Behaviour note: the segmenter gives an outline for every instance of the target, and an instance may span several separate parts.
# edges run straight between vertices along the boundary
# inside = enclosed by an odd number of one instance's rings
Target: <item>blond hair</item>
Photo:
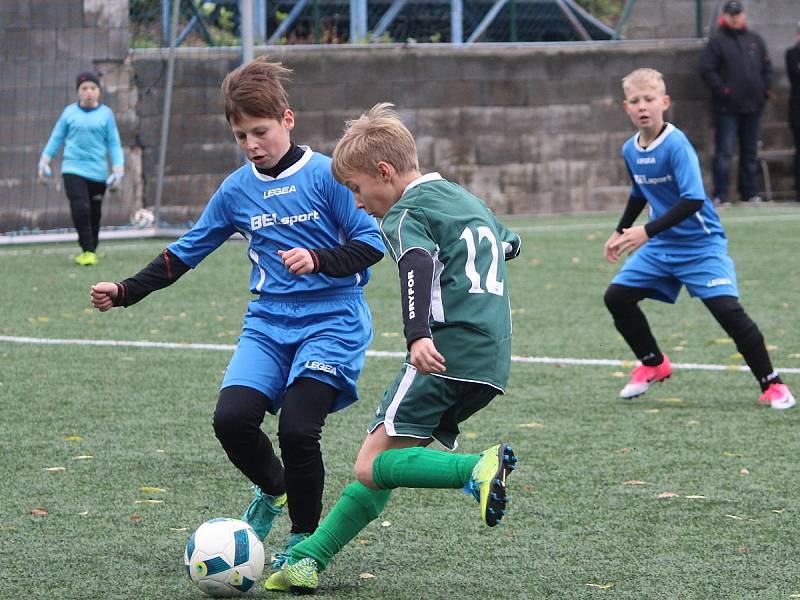
[[[288,98],[282,82],[287,81],[291,70],[278,63],[270,62],[266,56],[260,56],[250,62],[236,68],[226,76],[221,86],[225,107],[225,116],[229,123],[237,123],[244,114],[254,117],[282,120],[285,112],[289,107]]]
[[[390,163],[399,173],[405,173],[419,169],[416,144],[411,133],[401,120],[391,103],[379,103],[358,118],[346,122],[344,134],[338,142],[332,154],[332,172],[337,181],[344,183],[351,173],[378,173],[377,163],[382,162]]]
[[[639,68],[630,73],[622,79],[622,84],[623,92],[627,94],[633,86],[654,86],[661,94],[666,95],[666,87],[663,76],[659,71],[651,68]]]

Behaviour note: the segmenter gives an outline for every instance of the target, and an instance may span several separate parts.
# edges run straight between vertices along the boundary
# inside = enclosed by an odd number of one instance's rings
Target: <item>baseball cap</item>
[[[83,72],[78,75],[76,79],[76,88],[79,88],[81,84],[85,82],[90,81],[94,83],[99,87],[100,85],[98,76],[94,73],[90,72]]]
[[[744,11],[744,8],[741,2],[737,0],[729,0],[724,4],[723,9],[723,13],[731,15],[736,15]]]

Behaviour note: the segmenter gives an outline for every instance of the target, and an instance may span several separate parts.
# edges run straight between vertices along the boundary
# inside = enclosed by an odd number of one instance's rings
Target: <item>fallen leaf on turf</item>
[[[80,455],[72,457],[72,460],[86,460],[95,458],[91,455]]]
[[[66,441],[81,441],[84,439],[80,436],[76,435],[71,435],[73,436],[68,436],[64,437],[65,442]]]
[[[138,522],[144,519],[143,518],[141,515],[137,514],[133,514],[130,518],[131,521]]]
[[[701,423],[698,421],[694,420],[690,420],[686,422],[687,426],[693,426],[698,425]]]
[[[657,496],[657,498],[662,499],[677,497],[680,496],[676,493],[670,492],[663,492]]]
[[[49,513],[46,509],[42,508],[35,508],[31,509],[30,514],[34,516],[45,516],[49,514]]]
[[[680,345],[673,347],[673,351],[680,352],[684,350],[685,349],[684,346]]]
[[[646,485],[647,483],[646,481],[636,480],[631,480],[623,482],[623,485],[632,485],[637,486],[642,485]]]
[[[61,466],[55,466],[53,467],[49,467],[43,468],[44,471],[48,471],[52,472],[59,471],[65,471],[66,469],[65,467]]]
[[[744,520],[744,517],[742,517],[735,515],[730,514],[726,514],[725,516],[736,520]]]
[[[683,497],[686,499],[706,499],[706,496],[702,495],[687,495]]]
[[[631,452],[631,448],[625,447],[618,449],[616,452],[620,454],[627,454]]]
[[[675,397],[670,397],[668,398],[658,399],[657,401],[662,403],[671,404],[678,404],[682,403],[682,399]]]
[[[730,355],[729,354],[729,358],[735,360],[739,360],[743,359],[743,357],[741,353],[737,352]]]
[[[143,499],[145,500],[137,500],[133,502],[136,504],[158,504],[163,503],[163,500],[147,499]]]
[[[729,451],[725,451],[721,454],[723,454],[723,456],[732,457],[743,457],[743,455],[738,453],[734,453]]]
[[[590,587],[604,590],[613,588],[614,584],[612,583],[601,584],[589,583],[584,584],[588,587]]]
[[[359,574],[359,578],[364,580],[376,578],[377,577],[373,574],[366,572],[364,572]]]
[[[746,546],[740,546],[736,548],[737,552],[744,553],[749,552],[749,548]]]
[[[78,513],[80,517],[81,516],[86,516],[90,513],[88,511],[84,511],[80,513]]]
[[[741,470],[740,468],[740,475],[744,476],[749,475],[750,471],[746,468],[742,468]]]
[[[177,532],[183,532],[188,531],[188,529],[187,527],[184,527],[180,528],[169,528],[170,531]]]
[[[781,514],[786,510],[784,509],[773,509],[772,512],[777,514]]]
[[[518,425],[519,428],[541,428],[544,426],[540,423],[536,422],[532,422],[528,423],[523,423]]]
[[[381,524],[382,527],[389,527],[391,524],[391,522],[387,520],[385,522],[384,520]]]
[[[625,377],[625,373],[620,371],[618,371],[612,373],[612,376],[617,378],[621,378]]]
[[[712,343],[717,344],[730,344],[734,341],[730,338],[717,338],[713,340],[712,339]]]
[[[779,349],[779,346],[772,344],[767,344],[766,349],[771,352],[776,350]]]
[[[787,596],[790,598],[800,598],[800,593],[794,593]]]
[[[661,410],[657,408],[653,408],[651,409],[646,409],[642,411],[645,413],[652,414],[659,413],[662,411]]]
[[[156,452],[157,453],[165,453],[165,450],[161,449],[157,449]]]
[[[144,493],[165,493],[167,489],[157,487],[147,486],[142,486],[141,488],[141,492]]]
[[[383,337],[399,337],[400,335],[400,333],[396,332],[382,332],[381,335]]]
[[[475,439],[478,437],[478,433],[473,431],[469,431],[464,434],[467,439]]]
[[[355,540],[356,543],[360,545],[368,545],[369,543],[369,541],[365,539],[361,538],[359,538]]]
[[[579,264],[580,262],[580,258],[575,256],[571,258],[572,265],[573,264]]]

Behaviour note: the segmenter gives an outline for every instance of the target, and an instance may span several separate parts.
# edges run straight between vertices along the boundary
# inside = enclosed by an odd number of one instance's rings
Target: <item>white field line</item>
[[[544,224],[513,227],[514,232],[536,232],[541,233],[600,229],[606,231],[616,226],[617,221],[609,221],[605,222],[560,224]],[[0,249],[0,257],[30,256],[36,254],[44,255],[59,254],[78,254],[78,249],[71,244],[67,246],[47,247],[28,247],[8,249]],[[734,223],[753,223],[778,220],[800,220],[800,211],[794,212],[744,216],[731,216],[723,219],[723,225]],[[101,254],[133,249],[148,248],[158,244],[158,240],[154,239],[152,241],[114,244],[104,244],[100,250]],[[162,248],[169,244],[171,240],[163,239]],[[230,241],[243,241],[241,237],[235,236]]]
[[[105,340],[42,338],[11,336],[0,336],[0,342],[20,344],[45,345],[125,347],[159,349],[206,350],[234,352],[235,345],[226,344],[178,343],[164,342]],[[584,366],[605,366],[629,368],[635,365],[635,361],[608,359],[591,359],[513,356],[511,362],[534,364],[548,364]],[[679,369],[715,371],[738,371],[749,372],[749,367],[740,365],[727,365],[692,363],[672,363],[673,367]],[[405,352],[377,351],[368,351],[366,356],[376,358],[405,358]],[[779,368],[778,371],[784,373],[800,373],[800,368]]]

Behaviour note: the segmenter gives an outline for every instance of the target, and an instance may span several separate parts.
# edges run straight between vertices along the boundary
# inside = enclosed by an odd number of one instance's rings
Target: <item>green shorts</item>
[[[405,364],[386,392],[369,429],[370,433],[382,422],[388,435],[413,437],[423,439],[433,438],[451,450],[457,448],[458,425],[479,410],[485,407],[501,390],[484,383],[452,379],[419,373],[413,366]]]

